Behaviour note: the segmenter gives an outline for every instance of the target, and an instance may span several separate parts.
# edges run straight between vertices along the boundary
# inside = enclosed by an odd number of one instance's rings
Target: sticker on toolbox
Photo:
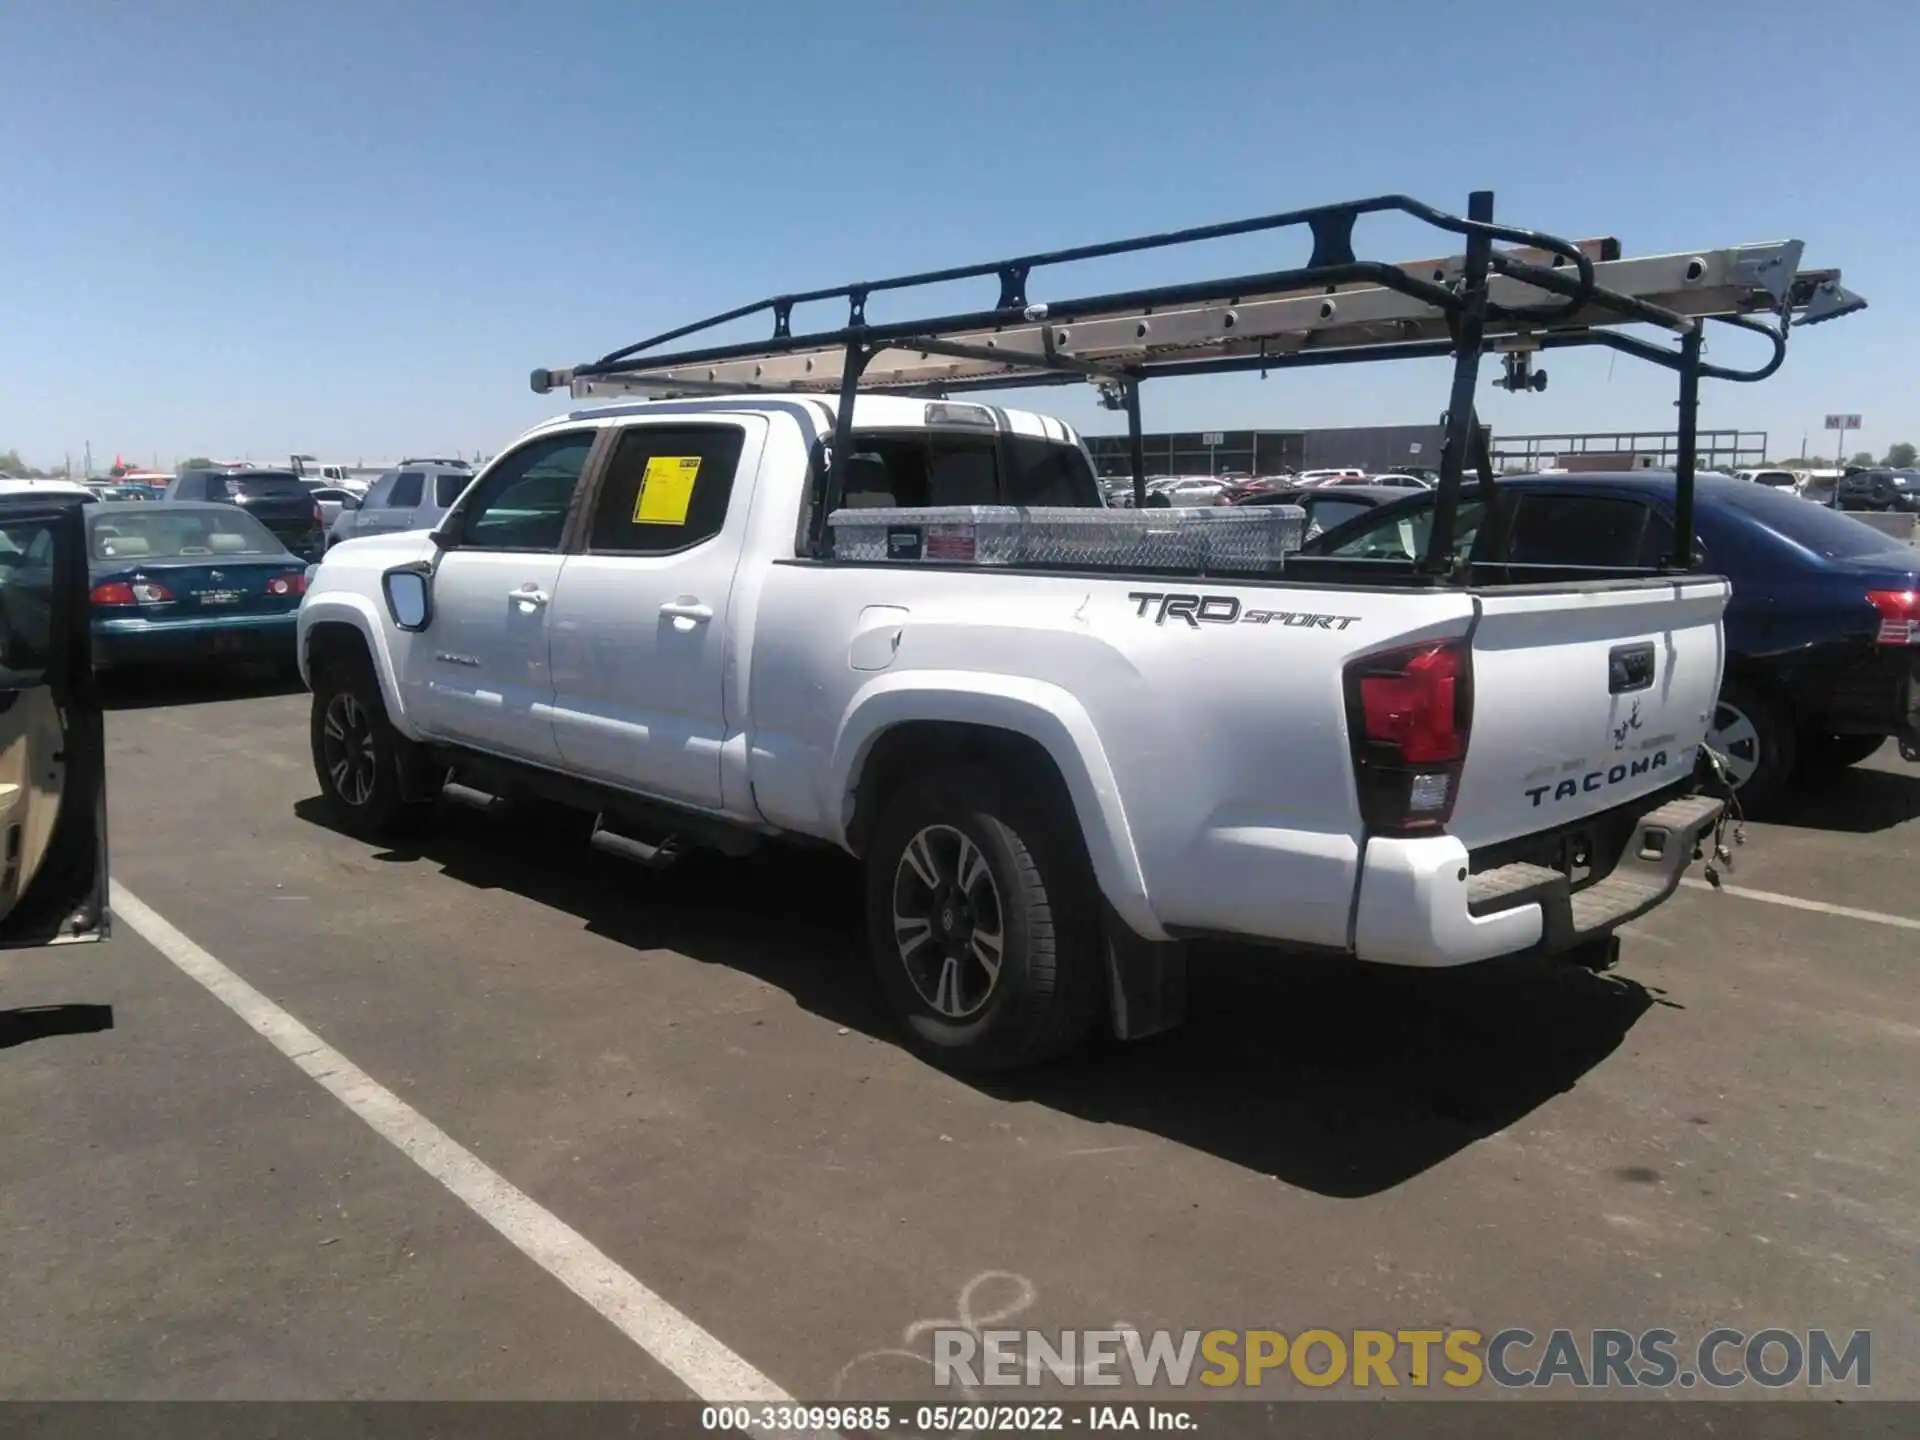
[[[633,524],[685,525],[701,458],[697,456],[654,456],[649,459],[635,503]]]

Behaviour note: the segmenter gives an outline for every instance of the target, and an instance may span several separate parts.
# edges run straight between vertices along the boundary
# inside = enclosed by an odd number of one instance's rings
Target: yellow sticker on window
[[[633,524],[685,525],[701,460],[699,456],[654,456],[648,461],[633,513]]]

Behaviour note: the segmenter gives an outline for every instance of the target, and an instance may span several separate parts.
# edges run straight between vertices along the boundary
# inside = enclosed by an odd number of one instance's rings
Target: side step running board
[[[589,844],[598,850],[653,869],[668,869],[681,854],[677,837],[669,835],[656,845],[606,828],[606,815],[597,816]]]

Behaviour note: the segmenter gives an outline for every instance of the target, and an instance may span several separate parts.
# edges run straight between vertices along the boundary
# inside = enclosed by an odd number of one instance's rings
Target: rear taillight
[[[113,581],[94,586],[90,594],[91,603],[100,606],[123,606],[168,603],[175,599],[172,593],[165,585],[148,581]]]
[[[1867,599],[1880,614],[1877,642],[1884,645],[1920,645],[1920,590],[1901,591],[1874,591],[1867,594]]]
[[[266,590],[269,595],[278,596],[299,596],[305,593],[307,586],[306,575],[302,572],[283,576],[275,577],[268,582]]]
[[[1365,657],[1348,666],[1345,681],[1347,715],[1362,815],[1369,831],[1399,834],[1440,830],[1450,818],[1468,742],[1472,709],[1470,658],[1465,640],[1432,642]]]
[[[315,530],[324,528],[324,514],[320,505],[316,502],[313,507],[312,514],[312,525]]]

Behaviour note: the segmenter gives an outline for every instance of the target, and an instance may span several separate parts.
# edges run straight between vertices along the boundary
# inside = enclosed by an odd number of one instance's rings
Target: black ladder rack
[[[533,371],[535,392],[565,388],[576,396],[807,393],[838,396],[834,436],[811,534],[816,552],[832,542],[824,521],[841,496],[855,400],[861,391],[929,395],[1090,381],[1128,418],[1136,504],[1145,504],[1139,390],[1145,379],[1393,359],[1451,357],[1454,362],[1432,533],[1419,569],[1435,577],[1449,568],[1464,469],[1471,460],[1489,497],[1493,475],[1486,455],[1468,455],[1479,429],[1473,401],[1482,358],[1490,351],[1503,355],[1508,388],[1534,388],[1531,355],[1545,349],[1600,344],[1673,370],[1680,376],[1675,534],[1691,534],[1699,380],[1751,381],[1768,378],[1784,361],[1788,329],[1864,308],[1833,271],[1802,271],[1800,241],[1626,259],[1613,239],[1575,242],[1493,221],[1493,194],[1471,194],[1465,218],[1395,195],[774,297],[667,331],[569,369]],[[1034,303],[1028,291],[1036,270],[1088,260],[1290,228],[1309,231],[1313,250],[1305,267]],[[1465,241],[1463,255],[1391,264],[1357,257],[1352,234],[1360,217],[1398,212]],[[902,322],[868,323],[865,308],[873,295],[970,279],[992,279],[999,289],[992,308]],[[1769,361],[1747,371],[1709,364],[1702,359],[1703,326],[1708,319],[1763,335],[1773,347]],[[772,319],[768,339],[668,350],[668,346],[758,315]],[[795,306],[833,300],[847,303],[847,324],[831,331],[793,333]],[[1649,324],[1679,337],[1677,350],[1619,331]],[[1680,553],[1669,568],[1688,569],[1690,554]]]

